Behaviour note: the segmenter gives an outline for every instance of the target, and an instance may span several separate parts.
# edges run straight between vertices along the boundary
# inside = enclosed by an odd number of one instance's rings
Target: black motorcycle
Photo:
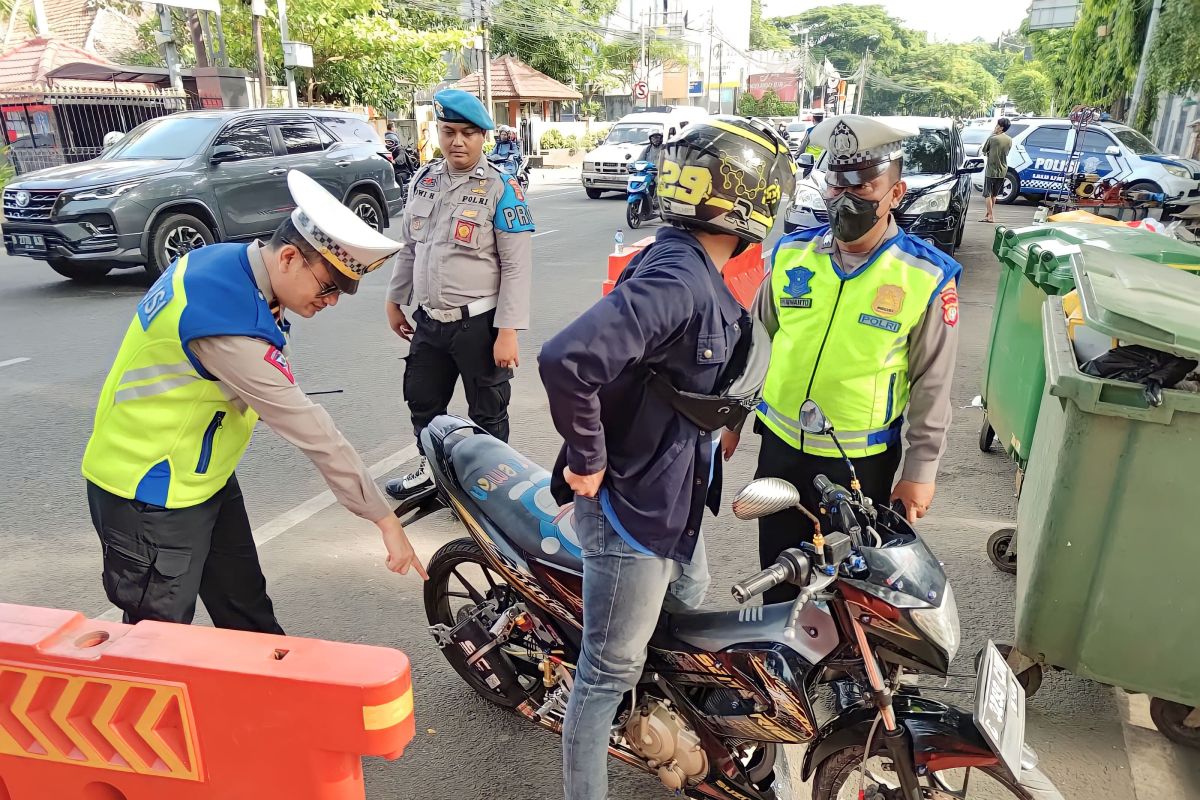
[[[397,185],[403,189],[403,196],[407,198],[409,186],[413,177],[421,165],[419,155],[415,147],[411,145],[403,145],[397,141],[388,143],[388,150],[392,157],[394,174]]]
[[[613,723],[610,755],[657,776],[667,788],[692,798],[779,800],[793,795],[782,744],[808,744],[798,775],[811,783],[814,800],[905,800],[1012,797],[1030,800],[1063,800],[1054,785],[1036,768],[1036,757],[1024,743],[1024,690],[991,643],[981,654],[974,715],[927,698],[903,678],[907,671],[946,676],[961,639],[954,594],[937,559],[901,515],[863,498],[855,479],[847,490],[820,477],[817,482],[824,504],[811,542],[784,552],[774,565],[732,587],[739,603],[786,582],[801,588],[796,602],[723,611],[662,615],[639,686],[628,694]],[[580,649],[582,564],[570,506],[560,508],[550,496],[548,473],[467,420],[443,415],[421,434],[437,486],[396,510],[410,523],[442,506],[449,507],[471,534],[442,546],[429,563],[424,598],[430,628],[450,665],[480,696],[560,734]],[[799,492],[786,481],[770,478],[753,481],[734,500],[734,515],[746,521],[800,506]],[[812,702],[819,687],[834,680],[854,681],[862,698],[819,725]],[[801,417],[810,433],[833,434],[820,409],[810,402]]]

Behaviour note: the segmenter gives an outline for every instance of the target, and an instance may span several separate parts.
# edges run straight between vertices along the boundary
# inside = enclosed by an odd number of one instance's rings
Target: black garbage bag
[[[1144,384],[1147,402],[1156,407],[1163,403],[1162,388],[1175,386],[1199,365],[1197,361],[1139,345],[1127,345],[1117,347],[1081,365],[1081,371],[1095,377]]]

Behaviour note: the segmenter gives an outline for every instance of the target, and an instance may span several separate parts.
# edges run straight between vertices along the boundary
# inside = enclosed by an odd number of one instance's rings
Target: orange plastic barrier
[[[87,619],[77,612],[0,604],[0,800],[361,800],[364,796],[361,755],[398,758],[415,733],[408,658],[401,652],[385,648],[155,622],[126,625]]]
[[[763,254],[761,244],[753,244],[742,253],[728,262],[721,272],[734,297],[745,307],[749,308],[764,276]],[[647,237],[631,245],[626,246],[621,254],[609,254],[608,259],[608,275],[603,285],[602,294],[606,295],[614,288],[616,280],[635,255],[654,241],[654,237]]]

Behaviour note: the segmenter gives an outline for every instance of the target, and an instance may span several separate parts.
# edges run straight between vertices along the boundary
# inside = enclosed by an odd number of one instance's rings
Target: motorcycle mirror
[[[733,514],[739,519],[746,521],[768,516],[799,505],[801,501],[800,494],[794,485],[780,478],[771,477],[757,479],[745,486],[734,499],[732,505]]]
[[[817,435],[828,435],[834,432],[833,426],[815,401],[808,399],[801,405],[799,421],[801,429],[807,433]]]

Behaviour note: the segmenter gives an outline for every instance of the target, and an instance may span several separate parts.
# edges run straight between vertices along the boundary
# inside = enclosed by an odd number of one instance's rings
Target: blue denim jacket
[[[635,257],[611,292],[541,347],[539,370],[548,395],[552,420],[565,442],[552,476],[552,490],[559,503],[569,502],[573,496],[562,475],[564,465],[581,476],[605,469],[606,504],[627,533],[652,553],[686,563],[692,558],[705,505],[717,513],[721,489],[721,469],[711,447],[719,432],[700,430],[647,388],[645,367],[652,366],[682,392],[713,393],[737,341],[742,310],[698,241],[686,230],[663,228],[652,245]]]

